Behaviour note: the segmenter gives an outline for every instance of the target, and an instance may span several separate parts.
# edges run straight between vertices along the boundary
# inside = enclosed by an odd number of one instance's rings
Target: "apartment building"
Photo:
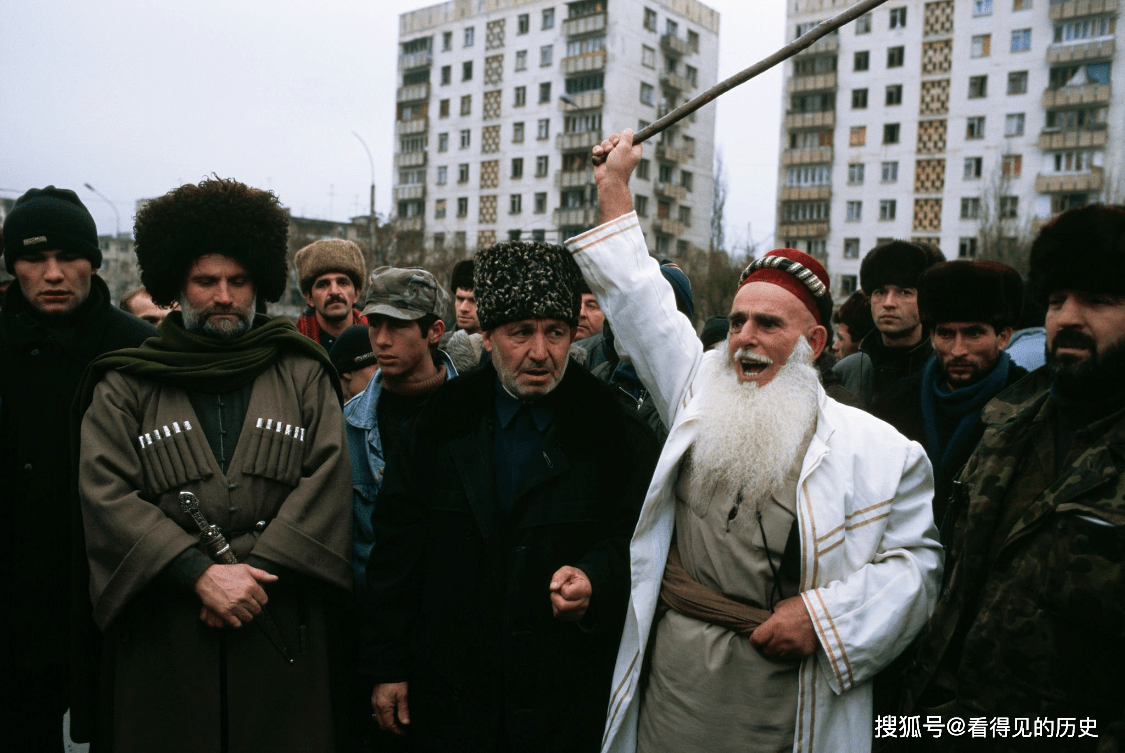
[[[400,15],[394,195],[398,233],[429,249],[466,252],[506,239],[561,241],[597,225],[596,195],[589,150],[611,132],[642,127],[716,82],[719,14],[694,0],[454,0]],[[646,155],[631,183],[649,247],[659,255],[675,256],[708,244],[715,112],[707,107],[645,145]]]
[[[786,62],[779,182],[777,238],[827,261],[837,301],[857,289],[860,260],[868,250],[891,237],[921,240],[939,245],[947,258],[993,257],[1019,265],[1035,232],[1052,214],[1093,201],[1125,201],[1124,101],[1111,99],[1112,79],[1125,77],[1125,67],[1115,55],[1117,0],[892,0]],[[849,0],[797,0],[790,5],[788,36],[792,39],[852,4]]]

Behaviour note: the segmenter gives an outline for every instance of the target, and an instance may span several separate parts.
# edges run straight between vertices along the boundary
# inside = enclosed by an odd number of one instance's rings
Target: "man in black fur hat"
[[[1073,739],[1051,741],[1050,750],[1118,750],[1125,738],[1120,672],[1125,668],[1125,466],[1121,449],[1125,442],[1125,208],[1095,205],[1070,210],[1046,225],[1032,246],[1029,283],[1036,300],[1046,304],[1047,364],[989,402],[984,412],[985,434],[962,474],[948,514],[955,521],[946,564],[946,587],[930,622],[918,640],[918,652],[908,679],[903,711],[929,716],[1012,720],[1012,737],[1031,736],[1029,720],[1048,718],[1074,727]],[[934,749],[962,750],[962,740],[946,736],[929,742]],[[1002,748],[994,738],[997,749],[1024,749],[1017,740]]]
[[[876,329],[863,338],[859,352],[841,360],[833,369],[846,389],[855,396],[861,407],[867,408],[884,395],[896,381],[921,370],[933,351],[920,317],[917,299],[918,279],[930,266],[945,260],[939,249],[928,244],[903,241],[893,241],[876,247],[866,255],[861,264],[860,273],[861,290],[869,296]]]
[[[922,321],[929,332],[934,353],[923,369],[894,384],[885,397],[873,405],[870,411],[925,447],[935,471],[934,520],[940,527],[954,480],[985,431],[979,415],[987,402],[1028,373],[1013,362],[1005,351],[1023,303],[1023,283],[1017,271],[1007,265],[984,260],[944,262],[927,269],[918,282],[918,304]]]
[[[506,242],[477,253],[474,291],[490,364],[444,384],[402,430],[398,454],[392,453],[373,513],[376,545],[367,570],[367,602],[374,619],[360,666],[377,680],[372,702],[381,728],[404,736],[409,749],[421,751],[526,751],[593,752],[600,748],[614,662],[629,592],[629,540],[659,451],[654,437],[637,417],[624,409],[608,387],[566,357],[578,322],[580,273],[569,253],[557,244]]]
[[[157,332],[154,327],[114,308],[107,285],[96,272],[102,260],[94,221],[74,191],[49,187],[31,190],[19,198],[4,222],[4,260],[13,277],[0,320],[0,524],[10,534],[0,549],[0,642],[4,647],[0,661],[0,728],[10,750],[62,751],[62,718],[68,706],[68,643],[72,511],[71,488],[73,465],[65,440],[70,427],[70,404],[87,364],[104,352],[137,345]]]
[[[162,323],[160,334],[139,348],[112,353],[93,363],[79,394],[80,406],[89,406],[81,423],[79,487],[94,620],[105,634],[100,716],[95,741],[117,751],[344,751],[348,730],[339,700],[344,668],[337,613],[351,587],[350,470],[336,374],[323,348],[301,334],[287,319],[255,315],[258,300],[277,301],[285,290],[288,217],[273,194],[219,178],[180,187],[146,205],[136,216],[135,239],[142,280],[157,305],[180,304]],[[205,522],[220,528],[239,564],[216,564],[200,541],[200,524],[180,509],[179,493],[193,492]]]

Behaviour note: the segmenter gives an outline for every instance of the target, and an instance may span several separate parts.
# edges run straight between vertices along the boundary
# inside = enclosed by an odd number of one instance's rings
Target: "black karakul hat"
[[[169,305],[180,297],[186,274],[194,260],[205,254],[216,253],[231,257],[247,268],[253,280],[257,297],[273,303],[283,295],[288,281],[287,247],[288,215],[272,192],[253,188],[237,181],[215,177],[179,187],[145,205],[137,214],[134,227],[135,246],[142,282],[157,305]]]
[[[1114,295],[1125,295],[1125,207],[1109,205],[1088,205],[1066,211],[1046,225],[1033,243],[1030,254],[1029,285],[1033,299],[1043,305],[1051,293],[1061,290],[1073,290]]]
[[[932,245],[896,240],[876,247],[865,256],[860,266],[860,281],[862,291],[869,296],[878,288],[890,285],[906,288],[916,288],[920,277],[929,267],[945,260],[941,252]]]
[[[475,258],[474,292],[481,329],[486,331],[511,322],[526,319],[558,319],[573,327],[577,327],[580,307],[582,278],[580,270],[571,255],[563,246],[541,242],[526,242],[511,241],[496,244],[478,252]]]
[[[1023,303],[1023,282],[1018,272],[1010,266],[994,261],[975,260],[944,262],[933,266],[923,274],[918,283],[918,305],[922,320],[928,324],[947,322],[983,322],[991,324],[997,329],[1015,325],[1019,318]]]

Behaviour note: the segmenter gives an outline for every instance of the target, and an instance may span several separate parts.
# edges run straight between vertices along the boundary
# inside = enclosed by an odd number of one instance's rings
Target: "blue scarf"
[[[987,402],[1004,388],[1008,380],[1011,360],[1007,352],[1001,352],[999,361],[989,374],[978,383],[951,391],[945,385],[939,371],[936,356],[931,356],[924,368],[922,379],[921,401],[927,453],[935,469],[935,476],[951,473],[957,469],[947,467],[955,458],[960,456],[959,448],[972,437],[980,422],[981,410]],[[936,415],[939,408],[945,416],[960,417],[960,421],[945,447],[941,448]]]

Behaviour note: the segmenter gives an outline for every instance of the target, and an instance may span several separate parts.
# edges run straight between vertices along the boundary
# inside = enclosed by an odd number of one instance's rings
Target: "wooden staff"
[[[762,60],[719,83],[633,134],[633,143],[638,144],[648,139],[714,100],[721,95],[751,79],[809,47],[818,40],[887,1],[883,0],[863,0],[835,17],[825,20],[789,44]],[[605,155],[593,157],[595,165],[605,160]]]

